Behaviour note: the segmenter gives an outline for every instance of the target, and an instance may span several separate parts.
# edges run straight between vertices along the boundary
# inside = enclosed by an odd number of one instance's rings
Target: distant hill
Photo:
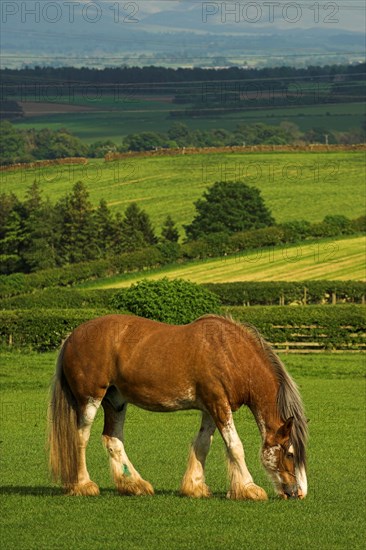
[[[293,3],[278,2],[271,12],[267,2],[243,3],[177,1],[121,2],[34,2],[33,12],[28,2],[16,3],[12,11],[5,2],[2,14],[2,34],[3,66],[45,65],[106,66],[159,64],[167,66],[226,66],[235,64],[252,66],[279,65],[330,64],[340,62],[361,61],[365,42],[363,37],[364,9],[359,0],[353,0],[351,6],[332,4],[318,6],[318,13],[304,0]]]

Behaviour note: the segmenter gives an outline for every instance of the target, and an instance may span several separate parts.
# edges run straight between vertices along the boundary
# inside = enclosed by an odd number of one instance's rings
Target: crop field
[[[142,98],[135,94],[133,89],[121,94],[100,97],[91,95],[83,97],[75,96],[68,100],[64,99],[63,105],[67,106],[67,100],[73,109],[68,112],[59,108],[62,98],[51,102],[39,103],[35,112],[33,102],[22,104],[26,117],[15,124],[19,128],[34,128],[39,129],[47,127],[53,129],[67,128],[87,143],[102,139],[112,139],[117,145],[126,134],[148,131],[166,132],[176,120],[183,122],[191,129],[206,130],[220,128],[233,131],[239,123],[251,124],[259,122],[275,126],[285,120],[296,123],[302,132],[314,127],[330,131],[348,131],[359,127],[364,108],[362,103],[331,104],[317,103],[313,105],[297,105],[273,108],[269,100],[267,108],[257,101],[253,100],[253,108],[246,108],[241,111],[227,112],[225,104],[212,116],[199,116],[183,115],[177,118],[170,116],[170,111],[179,112],[191,106],[171,103],[171,97]]]
[[[331,279],[336,280],[365,280],[365,236],[328,240],[296,245],[265,248],[212,259],[196,261],[181,265],[177,264],[150,271],[146,270],[142,272],[115,276],[79,284],[83,288],[119,288],[126,287],[143,279],[155,280],[165,277],[172,279],[179,278],[186,279],[198,283],[213,283],[243,281],[295,281]]]
[[[115,161],[91,160],[85,165],[62,165],[0,172],[4,192],[13,192],[20,197],[24,197],[26,190],[34,181],[38,181],[45,195],[54,202],[69,191],[79,179],[87,185],[92,203],[96,206],[101,198],[105,199],[113,211],[123,212],[130,202],[136,201],[150,216],[158,231],[169,212],[182,231],[182,225],[190,223],[195,213],[194,202],[201,197],[206,188],[216,181],[242,181],[259,188],[266,203],[277,222],[303,219],[313,222],[321,221],[327,214],[342,214],[352,219],[363,214],[363,201],[359,199],[364,195],[365,168],[363,152],[338,152],[317,153],[306,152],[240,153],[219,153],[175,156],[171,157],[139,157],[125,158]]]
[[[1,382],[2,396],[1,419],[1,546],[6,550],[21,548],[43,550],[54,548],[151,550],[165,547],[180,550],[245,548],[326,549],[362,548],[365,535],[364,508],[365,405],[364,364],[362,355],[330,354],[282,357],[287,367],[299,385],[310,421],[309,464],[308,470],[309,494],[305,501],[281,501],[275,494],[258,459],[260,439],[258,430],[249,412],[244,408],[235,414],[237,429],[245,445],[247,463],[255,480],[268,491],[270,501],[263,503],[231,501],[224,498],[228,487],[223,443],[217,433],[207,462],[207,480],[214,494],[213,499],[195,500],[180,497],[178,492],[180,481],[185,469],[189,444],[199,426],[199,414],[193,411],[164,415],[129,407],[126,424],[126,447],[130,457],[145,478],[152,482],[156,493],[155,497],[121,497],[115,491],[110,480],[106,455],[101,446],[102,412],[98,416],[93,428],[88,451],[89,468],[93,479],[100,485],[100,497],[64,497],[60,488],[49,481],[45,443],[48,385],[54,369],[55,353],[11,352],[3,350],[1,354]]]

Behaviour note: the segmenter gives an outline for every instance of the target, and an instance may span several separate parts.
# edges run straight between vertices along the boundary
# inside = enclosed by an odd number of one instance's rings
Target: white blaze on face
[[[302,499],[303,498],[305,498],[307,494],[308,490],[307,479],[305,469],[303,466],[298,469],[297,467],[296,470],[296,475],[297,483],[301,492]]]

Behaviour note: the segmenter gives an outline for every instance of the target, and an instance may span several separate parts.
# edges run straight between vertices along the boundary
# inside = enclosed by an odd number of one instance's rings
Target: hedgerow
[[[361,303],[366,294],[366,283],[359,281],[334,281],[322,280],[314,281],[295,282],[276,281],[264,282],[211,283],[203,285],[216,294],[220,299],[222,305],[287,305],[295,303],[302,304],[332,304],[334,301],[348,303]]]
[[[267,340],[273,343],[298,342],[307,342],[314,341],[322,345],[325,349],[346,348],[351,348],[366,344],[366,309],[359,305],[337,305],[339,306],[278,307],[264,306],[246,307],[228,307],[223,310],[241,322],[253,325],[264,335]]]
[[[60,288],[48,288],[41,290],[36,290],[29,294],[21,295],[0,299],[0,309],[67,309],[109,309],[111,300],[117,290],[113,289],[96,289],[90,290],[86,289],[66,288],[58,287]]]
[[[237,306],[244,305],[282,305],[299,304],[306,305],[341,303],[362,303],[366,295],[366,283],[359,281],[321,281],[287,282],[282,281],[258,282],[208,283],[202,286],[215,294],[218,298],[221,305]],[[45,308],[54,309],[58,308],[69,309],[94,308],[103,308],[114,310],[113,298],[117,292],[123,295],[124,290],[108,289],[83,289],[58,287],[39,290],[34,290],[33,292],[0,299],[0,309],[20,309]]]
[[[0,340],[2,344],[10,344],[16,347],[26,347],[39,351],[45,351],[59,348],[66,336],[71,333],[74,328],[86,321],[107,313],[107,311],[94,309],[74,310],[59,310],[18,310],[4,311],[0,312]]]
[[[269,306],[249,307],[231,307],[223,308],[220,312],[230,314],[237,320],[254,325],[268,341],[274,344],[279,344],[289,342],[318,342],[324,349],[356,349],[366,345],[366,311],[364,307],[357,305],[343,305],[341,306],[273,307]],[[0,311],[0,344],[29,348],[39,351],[57,349],[63,340],[75,327],[84,322],[110,312],[104,309],[86,309],[82,310],[68,309],[56,310],[34,310]],[[150,310],[145,314],[151,318],[160,318],[160,311],[156,315]],[[119,313],[126,313],[122,309]],[[149,296],[153,298],[152,291]]]

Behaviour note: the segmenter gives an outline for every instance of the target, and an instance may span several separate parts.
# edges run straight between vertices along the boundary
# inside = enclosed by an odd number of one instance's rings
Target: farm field
[[[48,481],[45,441],[48,385],[54,369],[56,353],[11,352],[3,350],[1,357],[2,406],[1,411],[1,539],[3,549],[81,548],[141,550],[167,547],[179,550],[243,548],[247,549],[268,548],[330,549],[363,548],[365,526],[363,513],[365,474],[363,459],[366,450],[364,436],[364,359],[363,355],[331,354],[283,357],[288,369],[300,386],[310,424],[309,463],[309,495],[305,501],[282,501],[277,498],[258,459],[260,440],[258,430],[249,412],[243,409],[236,413],[236,424],[245,446],[248,465],[255,480],[267,490],[270,498],[267,503],[236,502],[225,499],[227,484],[224,447],[220,437],[216,434],[207,465],[207,479],[215,497],[207,500],[193,500],[179,497],[178,489],[186,464],[189,444],[199,424],[199,413],[192,411],[168,415],[146,412],[131,406],[127,414],[126,429],[126,448],[132,460],[141,472],[155,487],[156,497],[119,497],[110,480],[106,455],[101,446],[102,413],[93,426],[88,455],[91,475],[101,488],[100,497],[63,497],[59,488]]]
[[[3,192],[12,192],[23,198],[27,189],[34,181],[38,181],[45,195],[54,201],[65,195],[77,181],[81,180],[87,185],[92,203],[96,206],[101,198],[105,199],[113,211],[123,212],[131,202],[136,201],[150,216],[158,232],[168,212],[172,215],[182,233],[182,225],[190,223],[195,213],[194,202],[201,197],[205,189],[216,181],[244,181],[259,188],[266,203],[277,222],[303,219],[313,222],[321,221],[327,214],[342,214],[352,219],[363,214],[363,201],[359,199],[364,195],[365,168],[363,152],[338,152],[312,153],[308,152],[270,153],[219,153],[175,156],[171,157],[140,157],[124,158],[117,161],[91,160],[85,165],[62,165],[0,172]]]
[[[14,122],[18,128],[34,128],[39,129],[47,127],[55,130],[65,127],[87,143],[102,139],[110,139],[119,145],[122,137],[128,134],[149,131],[166,132],[175,121],[183,122],[191,129],[207,130],[221,128],[231,131],[240,123],[251,124],[259,122],[271,125],[277,125],[284,121],[290,121],[298,125],[302,132],[314,127],[330,131],[347,131],[360,127],[360,119],[364,113],[363,103],[327,104],[320,102],[313,105],[296,105],[285,108],[280,107],[274,108],[270,106],[266,107],[253,100],[253,108],[240,111],[226,112],[224,103],[221,113],[219,109],[215,115],[194,117],[190,116],[170,117],[170,111],[181,111],[191,106],[171,103],[171,97],[148,100],[134,95],[134,90],[128,90],[116,96],[93,97],[72,97],[69,104],[76,109],[70,112],[60,110],[62,98],[54,100],[54,114],[52,114],[52,102],[38,102],[37,111],[25,101],[23,107],[27,116],[20,121]],[[63,104],[67,105],[65,98]],[[92,89],[91,94],[96,93]],[[85,107],[91,110],[85,111]]]
[[[328,279],[337,280],[366,280],[365,261],[365,237],[356,237],[321,241],[304,244],[259,249],[251,252],[245,252],[230,256],[170,266],[164,268],[102,279],[81,284],[81,288],[116,288],[127,287],[143,278],[156,280],[163,277],[188,279],[198,283],[212,283],[240,281],[295,281]]]

